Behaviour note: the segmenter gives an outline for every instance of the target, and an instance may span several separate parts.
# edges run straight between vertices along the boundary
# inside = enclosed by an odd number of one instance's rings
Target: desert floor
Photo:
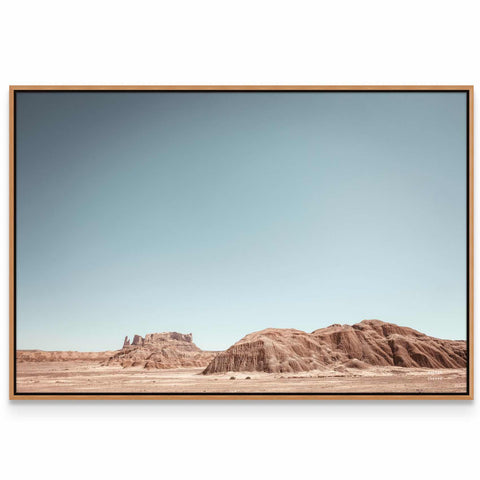
[[[114,392],[159,393],[217,393],[258,392],[297,393],[360,393],[364,392],[389,393],[417,393],[421,392],[438,393],[454,392],[463,394],[466,390],[466,369],[410,369],[398,367],[377,367],[366,370],[347,369],[343,372],[335,371],[314,371],[297,374],[270,374],[257,372],[247,373],[234,372],[226,374],[201,375],[203,368],[186,368],[165,370],[125,369],[120,367],[102,366],[96,362],[22,362],[17,364],[17,393],[110,393]]]

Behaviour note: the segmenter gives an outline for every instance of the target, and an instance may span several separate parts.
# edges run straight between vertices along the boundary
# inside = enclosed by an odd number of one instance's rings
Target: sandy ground
[[[269,374],[256,372],[246,373],[233,372],[227,374],[201,375],[203,368],[188,368],[164,370],[124,369],[120,367],[102,366],[95,362],[22,362],[17,364],[17,392],[22,393],[106,393],[110,392],[161,393],[236,393],[240,392],[261,393],[267,392],[288,393],[361,393],[365,392],[388,393],[464,393],[466,389],[466,369],[445,369],[439,370],[392,367],[377,367],[366,370],[347,369],[343,372],[331,370],[327,371],[315,371],[296,374]]]

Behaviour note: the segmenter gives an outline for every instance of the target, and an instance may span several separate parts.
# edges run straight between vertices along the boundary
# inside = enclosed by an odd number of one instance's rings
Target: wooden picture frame
[[[164,399],[168,400],[201,399],[225,399],[274,400],[280,399],[309,400],[343,400],[347,399],[364,400],[378,399],[393,400],[403,399],[410,400],[473,400],[473,299],[474,245],[473,228],[474,174],[473,151],[473,86],[337,86],[120,86],[57,86],[23,85],[10,87],[10,237],[10,385],[10,399],[19,400],[35,400],[86,399],[95,400]],[[16,250],[17,208],[16,157],[17,127],[16,96],[25,92],[115,92],[147,92],[262,92],[266,95],[270,92],[329,92],[334,93],[359,92],[382,93],[416,92],[425,93],[430,92],[441,93],[456,92],[465,94],[466,106],[466,143],[464,160],[467,167],[465,176],[467,197],[465,214],[467,230],[465,234],[466,248],[467,295],[466,302],[466,358],[465,371],[466,387],[464,392],[398,391],[392,392],[310,391],[292,392],[271,391],[191,392],[119,392],[37,391],[27,390],[19,391],[17,383],[17,294],[16,287],[17,277],[16,270],[17,254],[22,255]],[[241,371],[244,378],[247,373]]]

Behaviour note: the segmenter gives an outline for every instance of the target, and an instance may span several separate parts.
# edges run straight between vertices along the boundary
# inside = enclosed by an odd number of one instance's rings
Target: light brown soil
[[[202,375],[203,368],[183,368],[163,370],[148,370],[141,368],[130,368],[126,369],[116,366],[102,366],[95,362],[82,361],[72,362],[22,362],[17,364],[17,392],[22,393],[110,393],[114,392],[121,393],[129,392],[142,393],[236,393],[240,392],[261,393],[269,392],[284,393],[359,393],[365,392],[388,393],[464,393],[466,389],[466,369],[435,369],[392,367],[373,367],[365,369],[340,367],[335,369],[283,374],[256,372],[229,372],[220,374]]]

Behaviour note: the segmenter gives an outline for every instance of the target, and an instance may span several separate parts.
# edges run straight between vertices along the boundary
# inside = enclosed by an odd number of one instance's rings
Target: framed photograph
[[[10,97],[10,399],[473,399],[473,86],[11,86]]]

